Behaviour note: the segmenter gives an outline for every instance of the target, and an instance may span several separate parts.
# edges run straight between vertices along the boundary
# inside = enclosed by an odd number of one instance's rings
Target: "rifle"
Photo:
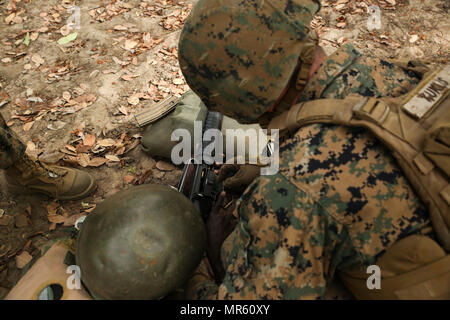
[[[206,221],[216,200],[223,189],[223,184],[218,182],[214,170],[214,164],[207,164],[203,161],[200,163],[196,163],[196,159],[192,158],[184,166],[182,176],[178,186],[178,191],[182,193],[189,198],[196,208],[201,214],[204,221]],[[223,115],[218,112],[208,112],[203,127],[203,134],[206,130],[213,129],[221,130]],[[212,143],[216,141],[202,141],[203,150]],[[198,144],[195,148],[199,148]]]

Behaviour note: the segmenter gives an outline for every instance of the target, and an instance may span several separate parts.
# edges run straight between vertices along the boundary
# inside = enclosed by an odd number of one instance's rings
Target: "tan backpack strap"
[[[367,100],[357,96],[350,96],[344,99],[320,99],[306,102],[294,105],[287,111],[273,118],[269,124],[268,128],[271,129],[287,130],[293,134],[298,128],[307,124],[329,122],[340,124],[348,124],[352,118],[353,114],[353,108],[356,104]]]

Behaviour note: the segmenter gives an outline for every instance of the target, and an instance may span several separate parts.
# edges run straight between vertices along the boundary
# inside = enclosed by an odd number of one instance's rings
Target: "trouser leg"
[[[17,135],[9,128],[1,115],[0,116],[0,169],[6,169],[12,166],[14,163],[26,161],[27,157],[25,153],[25,146]]]

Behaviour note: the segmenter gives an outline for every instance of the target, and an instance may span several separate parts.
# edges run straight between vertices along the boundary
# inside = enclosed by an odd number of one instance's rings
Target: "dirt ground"
[[[24,264],[39,257],[41,250],[50,240],[65,235],[77,218],[88,213],[107,196],[135,184],[152,183],[177,184],[181,172],[159,159],[153,159],[142,152],[139,146],[139,139],[143,132],[134,122],[133,114],[169,95],[180,95],[188,89],[177,63],[177,42],[183,23],[195,1],[157,0],[138,1],[90,0],[83,1],[63,0],[0,0],[0,111],[9,125],[23,140],[30,155],[43,161],[82,168],[97,177],[99,188],[94,195],[81,201],[55,201],[45,196],[15,192],[8,189],[4,178],[0,173],[0,298],[4,297],[25,271]],[[312,23],[320,37],[320,43],[329,54],[349,40],[363,53],[386,58],[422,58],[438,64],[446,63],[449,59],[450,27],[448,12],[450,1],[392,0],[369,1],[341,0],[321,1],[323,7]],[[367,21],[371,15],[367,10],[373,4],[380,8],[380,29],[367,30]],[[70,10],[73,5],[79,8],[79,27],[76,18],[78,9]]]

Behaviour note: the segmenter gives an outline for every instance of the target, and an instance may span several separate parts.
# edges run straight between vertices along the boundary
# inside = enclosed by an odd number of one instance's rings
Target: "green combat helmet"
[[[179,43],[179,61],[182,72],[189,86],[201,99],[210,110],[218,111],[242,123],[253,123],[271,107],[281,95],[295,71],[300,59],[302,65],[298,80],[299,85],[305,85],[308,68],[306,66],[312,63],[316,41],[309,28],[309,23],[320,7],[319,1],[307,0],[227,0],[199,0],[188,17],[181,33]]]
[[[168,186],[160,185],[143,185],[121,191],[102,202],[85,220],[81,226],[76,246],[76,261],[81,273],[81,279],[93,297],[97,299],[160,299],[181,286],[191,275],[201,260],[206,241],[206,233],[203,221],[191,202],[180,193]]]

